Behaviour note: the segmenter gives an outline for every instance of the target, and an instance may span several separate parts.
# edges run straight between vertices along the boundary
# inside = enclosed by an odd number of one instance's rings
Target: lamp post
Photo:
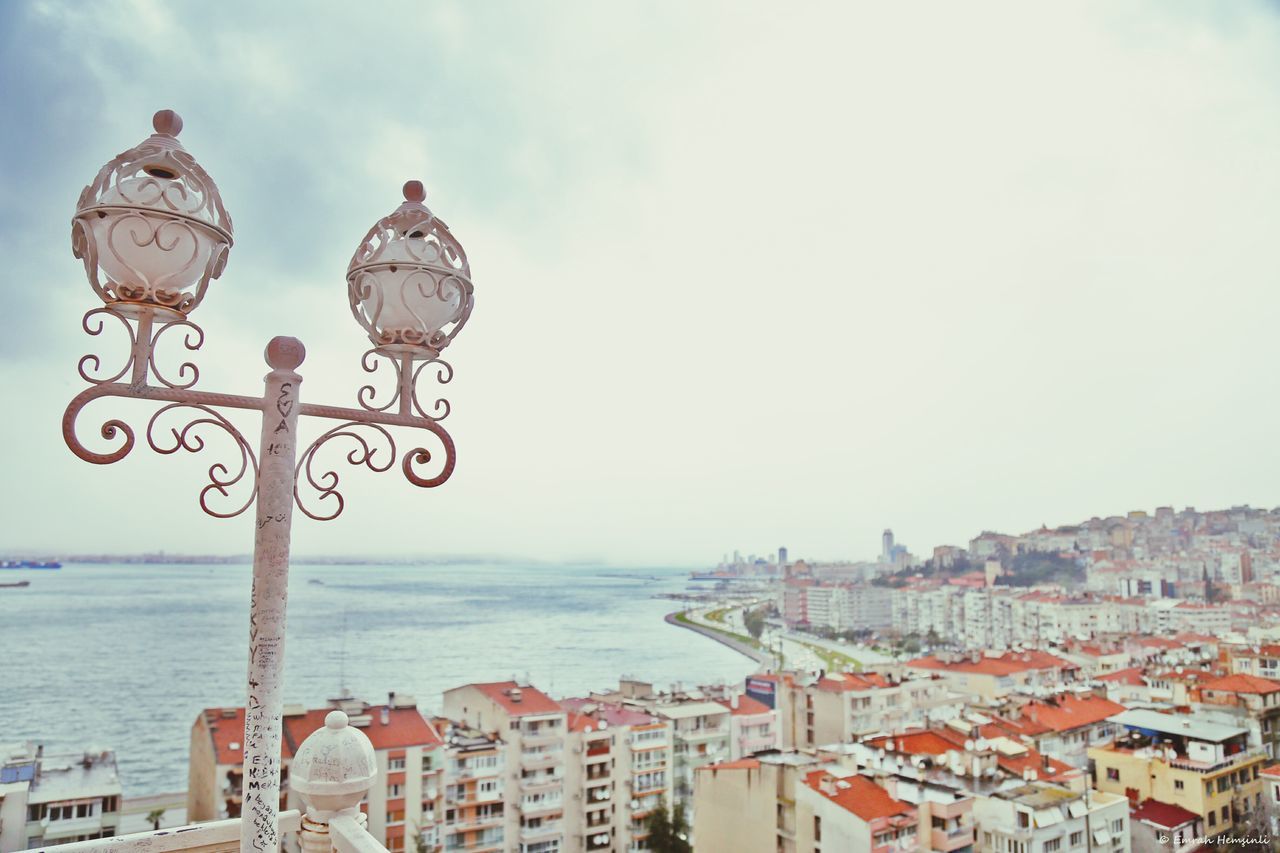
[[[329,441],[346,443],[348,464],[384,473],[400,458],[403,476],[416,487],[438,487],[455,469],[455,444],[440,423],[449,413],[448,401],[437,398],[428,410],[419,399],[418,385],[425,373],[443,386],[452,379],[452,368],[439,355],[468,320],[474,301],[469,266],[461,245],[424,204],[423,185],[413,180],[404,186],[404,203],[370,229],[355,251],[346,274],[349,306],[373,345],[360,362],[369,375],[388,363],[394,383],[384,404],[372,382],[358,389],[355,409],[302,403],[298,370],[306,353],[300,340],[275,336],[266,347],[267,374],[263,396],[244,396],[196,390],[199,368],[185,360],[174,373],[157,362],[158,342],[172,336],[190,353],[201,348],[205,333],[189,319],[223,271],[232,243],[232,224],[213,180],[177,140],[183,122],[167,109],[154,115],[155,134],[107,163],[80,196],[72,226],[72,246],[103,305],[86,313],[82,327],[94,337],[116,323],[128,336],[128,356],[115,372],[105,368],[97,353],[82,357],[78,373],[91,386],[72,399],[63,416],[63,436],[71,451],[88,463],[111,464],[127,456],[136,444],[134,431],[123,419],[106,419],[97,432],[112,445],[102,452],[90,451],[76,436],[76,422],[84,407],[103,397],[126,398],[159,404],[146,423],[146,442],[158,453],[203,452],[208,434],[223,434],[234,447],[231,463],[214,462],[198,498],[202,510],[218,518],[234,517],[256,504],[253,580],[250,605],[241,850],[277,850],[280,788],[281,697],[291,522],[294,504],[313,520],[333,520],[345,506],[336,469],[315,468],[317,454]],[[414,428],[429,434],[440,455],[414,445],[399,457],[390,427]],[[223,413],[230,409],[262,412],[257,450]],[[316,440],[300,448],[296,429],[301,416],[332,422]]]

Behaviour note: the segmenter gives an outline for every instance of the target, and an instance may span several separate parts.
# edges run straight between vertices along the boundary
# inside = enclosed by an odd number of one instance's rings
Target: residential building
[[[735,761],[703,765],[695,771],[694,796],[696,819],[693,825],[693,844],[695,853],[798,853],[807,853],[806,849],[797,845],[799,826],[796,801],[798,789],[803,787],[805,774],[824,763],[814,756],[793,752],[760,753]],[[832,853],[839,848],[827,847]]]
[[[626,851],[643,849],[648,835],[647,819],[661,806],[673,808],[672,781],[672,723],[656,716],[620,705],[572,698],[562,703],[569,712],[566,757],[565,849],[569,851]]]
[[[1197,709],[1233,717],[1236,722],[1250,730],[1250,740],[1253,745],[1261,745],[1269,759],[1280,758],[1280,681],[1244,674],[1233,674],[1204,682],[1199,687]]]
[[[1250,747],[1246,728],[1207,721],[1190,715],[1168,714],[1133,708],[1111,719],[1126,732],[1109,744],[1091,747],[1088,751],[1096,789],[1118,794],[1136,803],[1151,799],[1186,809],[1203,818],[1206,835],[1215,836],[1247,823],[1253,811],[1262,804],[1261,769],[1267,754],[1259,747]]]
[[[913,804],[896,798],[870,778],[842,768],[821,768],[809,772],[796,790],[797,832],[796,849],[802,851],[838,851],[842,853],[886,853],[893,851],[913,851],[921,847],[919,833],[919,812]]]
[[[1128,801],[1124,796],[1094,791],[1072,791],[1050,784],[1035,782],[1014,788],[998,790],[975,798],[974,817],[978,825],[978,850],[984,853],[1068,853],[1072,851],[1096,853],[1127,853],[1131,851]]]
[[[775,710],[746,694],[736,694],[725,700],[716,700],[730,711],[729,759],[734,760],[762,751],[774,749],[779,746]]]
[[[672,723],[673,749],[673,795],[676,801],[684,806],[691,820],[693,813],[694,773],[698,768],[715,762],[727,760],[731,753],[730,741],[732,729],[730,709],[715,701],[690,701],[673,703],[656,703],[648,707],[653,714]]]
[[[507,778],[506,745],[499,737],[442,718],[433,722],[445,739],[443,766],[443,802],[436,806],[434,827],[439,849],[455,853],[494,853],[511,849],[507,844],[505,802]]]
[[[906,663],[907,670],[922,675],[937,675],[944,679],[955,693],[990,703],[1017,691],[1028,692],[1036,688],[1059,689],[1074,682],[1079,666],[1049,653],[1037,650],[973,653],[966,655],[944,655],[921,657]]]
[[[1148,799],[1130,812],[1130,824],[1133,847],[1136,853],[1191,853],[1203,846],[1201,841],[1205,836],[1203,829],[1203,819],[1197,814],[1179,806]]]
[[[782,749],[812,749],[826,744],[853,741],[870,734],[929,725],[931,721],[948,719],[959,713],[961,705],[945,680],[932,674],[919,678],[902,678],[892,673],[863,672],[859,673],[831,673],[818,678],[784,673],[778,682],[777,724],[781,730]]]
[[[392,851],[406,850],[407,841],[423,827],[432,838],[433,814],[439,814],[442,761],[436,754],[443,744],[440,734],[420,713],[412,697],[392,693],[387,704],[375,706],[351,697],[331,700],[325,708],[308,710],[300,706],[286,706],[282,720],[281,766],[281,809],[302,808],[301,798],[288,789],[288,772],[294,752],[306,737],[323,726],[325,716],[336,708],[346,712],[352,725],[368,736],[374,747],[379,775],[369,791],[365,808],[370,833]],[[203,710],[191,728],[187,817],[192,823],[240,816],[244,783],[243,758],[244,708],[215,708]]]
[[[120,818],[122,789],[113,752],[45,753],[42,746],[31,743],[0,745],[0,850],[13,851],[116,836]]]

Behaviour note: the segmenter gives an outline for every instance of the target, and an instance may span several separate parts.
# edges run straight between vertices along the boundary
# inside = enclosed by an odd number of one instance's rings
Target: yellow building
[[[1124,795],[1134,804],[1151,799],[1180,807],[1203,817],[1205,834],[1212,836],[1243,826],[1262,801],[1263,786],[1259,775],[1267,756],[1261,748],[1247,746],[1247,729],[1180,715],[1144,710],[1129,710],[1110,718],[1127,732],[1107,745],[1089,748],[1088,756],[1094,767],[1094,786],[1097,790]]]

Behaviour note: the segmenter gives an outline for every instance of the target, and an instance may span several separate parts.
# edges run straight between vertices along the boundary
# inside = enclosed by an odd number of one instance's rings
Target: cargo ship
[[[5,560],[0,562],[0,569],[32,569],[43,570],[60,569],[63,565],[58,561]]]

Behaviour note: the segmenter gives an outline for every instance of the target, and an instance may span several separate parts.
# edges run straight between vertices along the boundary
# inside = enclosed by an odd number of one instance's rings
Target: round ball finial
[[[406,201],[421,203],[425,202],[425,190],[423,185],[420,181],[412,180],[405,183],[403,187],[403,194]]]
[[[348,715],[340,710],[333,710],[325,717],[325,724],[328,729],[335,730],[340,730],[348,726],[349,720]]]
[[[297,368],[303,361],[305,357],[305,348],[301,341],[295,338],[284,336],[277,336],[268,343],[265,352],[265,358],[269,366],[276,369],[292,370]]]
[[[156,112],[153,117],[153,127],[156,133],[173,137],[177,137],[183,126],[182,118],[174,111],[166,109]]]

